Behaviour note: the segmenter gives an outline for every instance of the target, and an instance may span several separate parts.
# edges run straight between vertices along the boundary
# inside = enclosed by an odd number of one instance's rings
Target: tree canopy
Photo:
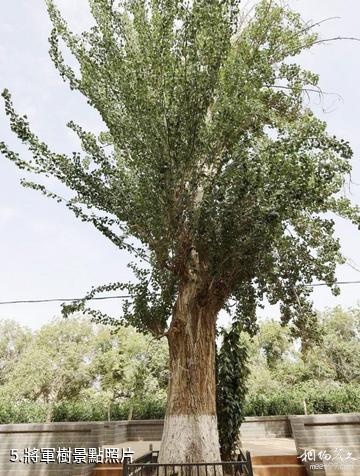
[[[359,308],[345,310],[339,306],[317,314],[318,327],[321,340],[314,334],[312,342],[306,342],[311,350],[310,352],[306,346],[305,351],[300,339],[294,338],[290,325],[283,327],[276,320],[266,320],[260,324],[259,334],[250,342],[248,338],[248,352],[250,356],[250,377],[248,381],[249,389],[253,395],[264,394],[270,394],[277,391],[281,387],[285,391],[295,385],[309,384],[316,388],[320,386],[325,388],[342,384],[360,384],[360,333]],[[309,336],[305,336],[306,341]]]
[[[17,323],[11,320],[0,320],[0,385],[2,385],[6,380],[9,374],[17,363],[22,352],[31,339],[31,333],[29,329],[23,327]]]
[[[239,0],[197,0],[191,1],[135,0],[116,2],[109,0],[88,0],[95,24],[83,34],[72,34],[53,0],[45,0],[53,27],[50,38],[50,56],[61,75],[71,88],[80,91],[100,114],[105,130],[97,136],[71,121],[68,126],[79,138],[84,152],[70,155],[54,152],[31,130],[28,119],[15,111],[9,91],[4,91],[5,108],[13,131],[30,150],[33,158],[26,160],[1,141],[0,151],[20,168],[32,173],[55,177],[68,188],[68,196],[60,196],[48,190],[44,184],[25,180],[22,185],[32,187],[65,204],[81,219],[91,223],[118,247],[130,251],[137,260],[132,264],[137,282],[115,283],[94,288],[87,297],[99,291],[123,289],[133,297],[125,303],[122,319],[158,336],[165,333],[181,283],[189,279],[195,282],[197,299],[214,299],[219,310],[235,300],[235,319],[242,319],[251,329],[256,307],[265,295],[271,303],[280,302],[283,319],[287,321],[294,315],[300,329],[308,308],[309,285],[313,279],[323,280],[336,291],[335,266],[343,261],[329,211],[359,223],[359,212],[343,194],[343,185],[351,169],[350,161],[352,154],[349,144],[327,132],[325,123],[316,118],[304,101],[304,92],[319,91],[317,75],[303,69],[296,63],[297,54],[321,42],[313,26],[280,2],[261,0],[250,18],[243,15]],[[70,51],[77,61],[78,67],[71,68],[64,59],[64,48]],[[65,308],[66,312],[85,308],[85,301]],[[98,320],[110,320],[107,316],[94,312]]]
[[[103,401],[107,403],[120,402],[133,398],[138,399],[150,393],[164,397],[167,382],[168,350],[165,342],[155,340],[140,334],[130,327],[122,327],[114,334],[109,327],[92,324],[88,318],[75,317],[71,319],[56,319],[44,325],[37,331],[31,331],[12,321],[0,321],[0,329],[4,330],[0,340],[0,389],[5,400],[9,397],[15,402],[27,401],[48,404],[50,409],[53,404],[66,400],[83,401],[85,397],[91,400]]]

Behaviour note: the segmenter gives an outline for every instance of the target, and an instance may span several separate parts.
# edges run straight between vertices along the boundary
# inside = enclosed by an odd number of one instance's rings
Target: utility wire
[[[79,301],[83,299],[84,298],[63,298],[65,299],[58,298],[55,298],[51,299],[28,300],[3,301],[0,301],[0,305],[13,304],[31,304],[38,303],[59,302],[68,302]],[[118,295],[116,296],[102,296],[94,297],[86,300],[98,300],[119,299],[125,299],[133,297],[130,295]]]
[[[80,301],[85,298],[63,298],[65,299],[57,298],[51,299],[27,300],[1,301],[0,300],[0,305],[17,304],[31,304],[38,303],[59,302],[67,302]],[[103,296],[93,297],[87,300],[100,300],[121,299],[127,299],[133,297],[132,295],[116,295],[114,296]],[[339,285],[343,285],[360,284],[360,280],[355,281],[340,281],[333,283]],[[308,287],[316,287],[327,286],[327,283],[323,283],[319,282],[320,283],[313,283],[306,286]]]
[[[356,284],[360,284],[360,282],[359,280],[355,281],[357,280],[353,281],[340,281],[333,283],[336,285],[343,285]],[[312,284],[306,286],[308,287],[312,287],[327,286],[327,283],[314,283]]]

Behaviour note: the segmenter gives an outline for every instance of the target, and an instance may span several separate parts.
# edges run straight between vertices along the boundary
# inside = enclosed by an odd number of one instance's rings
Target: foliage
[[[263,414],[300,413],[304,411],[303,402],[305,398],[308,412],[321,413],[359,411],[360,362],[360,343],[359,308],[344,310],[339,307],[318,314],[316,328],[320,331],[321,340],[315,335],[311,343],[311,333],[306,334],[306,340],[309,347],[306,352],[298,340],[294,341],[291,329],[282,327],[278,321],[264,321],[260,326],[259,335],[255,337],[249,347],[250,359],[250,374],[248,382],[249,392],[247,396],[247,414]],[[276,359],[269,362],[269,348],[275,350]],[[287,346],[281,346],[285,342]],[[271,350],[271,356],[275,353]]]
[[[159,419],[164,418],[165,412],[165,396],[149,395],[145,397],[128,399],[124,401],[110,403],[110,407],[98,398],[94,398],[90,401],[77,400],[73,401],[62,401],[57,403],[54,409],[53,421],[105,421],[110,417],[111,420],[127,420],[131,411],[132,419],[137,420]]]
[[[304,414],[304,401],[305,399],[308,414],[354,413],[360,412],[360,384],[339,384],[338,386],[324,385],[315,380],[311,385],[298,386],[291,388],[279,388],[272,392],[253,394],[248,395],[245,407],[245,412],[246,416],[279,415],[299,415]]]
[[[334,222],[325,212],[334,212],[359,224],[359,212],[343,194],[343,185],[350,170],[351,149],[346,142],[328,134],[325,126],[304,104],[303,93],[318,89],[318,76],[297,66],[293,58],[320,42],[313,26],[303,22],[299,15],[280,2],[260,0],[250,21],[241,21],[241,3],[237,0],[122,1],[118,4],[110,0],[88,0],[95,24],[80,36],[71,32],[53,0],[45,0],[53,27],[50,37],[50,56],[62,77],[72,88],[81,92],[99,113],[104,123],[104,131],[97,136],[71,121],[67,125],[79,137],[83,152],[70,155],[54,152],[32,132],[27,117],[16,113],[8,90],[4,90],[5,109],[13,131],[32,153],[32,159],[27,160],[0,142],[0,151],[21,169],[45,177],[53,176],[65,185],[69,193],[62,197],[50,191],[41,183],[23,181],[23,185],[31,187],[65,204],[82,220],[90,222],[117,246],[131,252],[138,261],[132,265],[137,282],[112,284],[94,288],[84,300],[64,308],[65,313],[86,309],[86,300],[100,291],[124,289],[133,297],[125,302],[122,316],[117,322],[125,322],[158,336],[165,334],[175,301],[185,282],[195,282],[197,301],[215,300],[218,310],[235,301],[235,319],[244,318],[253,326],[257,305],[265,295],[271,303],[280,302],[283,321],[293,318],[297,328],[303,331],[314,317],[308,299],[312,279],[323,280],[336,292],[335,266],[343,261],[334,232]],[[64,47],[76,58],[79,68],[73,69],[65,62]],[[98,311],[92,311],[95,319],[114,322]]]
[[[15,354],[1,353],[13,356],[14,362],[3,375],[4,384],[0,385],[0,423],[59,421],[95,421],[127,419],[130,413],[133,419],[163,418],[165,411],[167,377],[167,345],[136,333],[131,327],[121,328],[114,335],[108,327],[92,324],[82,319],[60,319],[46,325],[35,333],[11,321],[0,321],[0,327],[6,331],[0,337],[0,342],[26,342],[25,346],[2,345],[2,349],[18,349]],[[239,338],[239,327],[234,326],[228,331],[223,331],[223,345],[219,347],[217,361],[217,400],[221,441],[223,453],[236,442],[236,431],[243,415],[254,416],[304,413],[304,399],[308,413],[360,412],[359,350],[360,346],[360,308],[345,310],[337,307],[318,315],[318,326],[321,331],[321,343],[316,338],[311,352],[302,352],[302,345],[292,334],[291,329],[271,319],[260,323],[259,334],[252,338],[242,332]],[[64,379],[79,374],[92,376],[86,387],[76,377],[65,393],[61,388],[53,402],[43,396],[54,386],[53,377],[54,367]],[[41,372],[34,365],[33,356],[43,355]],[[80,341],[85,361],[73,355]],[[59,362],[64,364],[64,368],[59,370]],[[37,390],[42,383],[41,393]]]
[[[164,418],[165,412],[165,398],[154,396],[150,396],[140,399],[130,399],[122,402],[112,403],[110,407],[110,414],[108,404],[101,399],[89,401],[79,400],[64,400],[56,403],[50,407],[50,405],[37,402],[26,401],[14,402],[8,399],[0,398],[0,424],[15,423],[39,423],[47,421],[49,413],[51,413],[51,421],[55,422],[80,421],[107,421],[110,415],[110,420],[127,420],[129,413],[131,407],[132,411],[132,419],[137,420],[160,419]]]
[[[30,342],[11,372],[7,375],[6,384],[15,401],[23,399],[34,401],[41,401],[49,406],[49,411],[51,412],[51,404],[65,398],[71,398],[78,394],[80,390],[91,384],[91,376],[89,363],[90,359],[90,339],[92,332],[92,324],[82,318],[81,320],[60,321],[43,326]],[[51,413],[47,418],[51,421]]]
[[[255,416],[304,414],[304,398],[306,401],[307,409],[309,414],[344,413],[360,413],[360,384],[340,384],[336,386],[326,385],[319,385],[319,382],[312,382],[310,386],[298,386],[294,388],[279,388],[273,392],[253,394],[248,394],[244,410],[244,416]],[[65,401],[57,402],[52,409],[52,421],[108,421],[109,407],[102,399],[89,401],[85,400]],[[133,408],[132,418],[136,420],[149,419],[164,419],[166,406],[165,397],[149,397],[139,400],[129,400],[111,404],[110,411],[110,420],[127,420],[131,406]],[[24,401],[15,403],[9,399],[5,400],[0,394],[0,424],[13,423],[26,423],[45,422],[49,411],[48,405],[36,402]]]
[[[274,368],[277,363],[282,359],[284,354],[290,347],[290,338],[288,328],[280,326],[277,322],[273,321],[269,321],[264,323],[261,327],[261,331],[258,338],[259,342],[259,346],[264,352],[266,359],[268,368]]]
[[[47,421],[48,409],[46,405],[40,404],[37,402],[28,401],[24,402],[14,402],[9,395],[3,395],[3,393],[0,389],[0,424],[21,423],[39,423]]]
[[[51,415],[54,411],[58,416],[62,411],[62,402],[96,401],[96,404],[108,409],[112,404],[131,399],[138,403],[142,397],[146,401],[149,394],[155,399],[163,398],[167,384],[168,362],[168,350],[165,342],[159,342],[137,333],[130,327],[117,329],[117,333],[112,333],[110,328],[92,324],[89,319],[74,318],[72,319],[56,319],[45,325],[38,331],[33,333],[10,321],[6,321],[0,324],[5,329],[13,329],[12,338],[26,336],[26,345],[6,368],[0,388],[0,397],[2,401],[26,406],[27,402],[39,402],[48,410],[48,420],[61,417]],[[8,334],[3,334],[1,342],[9,341]],[[35,407],[35,415],[44,414]],[[69,409],[64,410],[66,414],[71,414],[71,404]],[[96,411],[91,409],[90,413],[96,416]],[[138,410],[146,414],[147,410]]]
[[[228,331],[222,329],[222,344],[217,354],[216,368],[217,370],[217,411],[221,456],[223,461],[231,460],[234,455],[239,434],[239,429],[244,417],[244,405],[247,388],[247,378],[249,373],[248,362],[248,351],[246,341],[241,336],[241,328],[238,326],[234,326]]]
[[[168,349],[165,340],[158,341],[137,333],[132,327],[122,328],[112,335],[106,327],[101,327],[96,336],[95,346],[93,350],[92,373],[97,376],[97,383],[104,395],[107,394],[109,403],[122,398],[140,398],[149,394],[158,394],[166,390],[168,378]]]
[[[321,350],[322,354],[319,360],[325,363],[329,373],[332,372],[334,380],[345,383],[360,382],[360,309],[356,308],[345,311],[339,306],[322,314],[320,318],[324,340]],[[312,358],[311,353],[308,357],[308,361]],[[317,377],[315,371],[313,376]]]
[[[0,320],[0,386],[5,382],[6,377],[16,364],[31,338],[31,331],[28,329],[11,320]]]

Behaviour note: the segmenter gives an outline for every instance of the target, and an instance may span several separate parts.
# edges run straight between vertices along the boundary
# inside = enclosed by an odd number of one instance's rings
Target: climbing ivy
[[[247,391],[247,378],[250,372],[248,365],[248,360],[249,356],[246,341],[241,333],[241,327],[238,325],[233,325],[230,330],[221,329],[222,344],[217,354],[216,364],[217,378],[217,411],[220,445],[222,460],[226,461],[231,460],[234,456],[239,437],[239,430],[244,417],[245,398]]]

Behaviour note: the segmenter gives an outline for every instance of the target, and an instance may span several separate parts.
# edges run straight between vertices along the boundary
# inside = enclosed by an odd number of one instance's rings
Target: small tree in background
[[[274,320],[269,320],[271,321],[264,322],[261,327],[261,332],[258,337],[259,343],[259,347],[264,351],[267,363],[267,365],[270,369],[275,367],[277,363],[281,360],[284,354],[291,347],[291,338],[289,330],[287,327],[282,327],[279,323]]]
[[[45,325],[37,332],[33,334],[21,356],[8,374],[6,384],[7,392],[12,394],[14,401],[19,400],[39,401],[48,406],[47,421],[51,421],[54,404],[63,399],[70,399],[76,397],[82,389],[90,386],[92,379],[90,368],[93,333],[93,325],[86,319],[72,319],[65,321],[54,321]]]
[[[0,320],[0,386],[3,385],[6,380],[9,373],[13,370],[25,349],[32,339],[32,331],[11,320]]]
[[[82,220],[91,223],[118,247],[133,253],[135,282],[110,284],[93,289],[82,301],[64,309],[68,312],[86,309],[86,301],[100,291],[125,290],[130,296],[117,323],[129,322],[140,330],[168,338],[170,355],[170,379],[164,431],[159,460],[163,462],[216,461],[220,459],[215,396],[215,344],[217,316],[231,301],[234,321],[252,325],[258,305],[266,295],[271,304],[279,302],[284,323],[291,319],[300,330],[312,312],[308,298],[312,279],[324,280],[336,293],[335,266],[343,261],[338,240],[334,236],[334,223],[326,212],[332,212],[359,224],[359,212],[344,195],[343,184],[350,171],[351,149],[347,143],[327,133],[326,126],[303,103],[303,91],[318,91],[318,76],[303,69],[290,59],[319,42],[313,27],[278,1],[260,0],[253,16],[244,21],[239,0],[123,0],[88,0],[95,22],[91,29],[78,36],[71,32],[53,0],[46,1],[53,27],[50,38],[50,55],[57,69],[72,89],[80,91],[100,114],[105,130],[97,137],[72,121],[67,125],[79,137],[84,152],[68,155],[54,152],[31,131],[27,117],[16,114],[9,91],[4,90],[5,108],[12,130],[33,154],[28,161],[0,142],[0,151],[20,168],[32,173],[55,177],[67,187],[69,195],[61,197],[48,190],[42,183],[22,182],[63,203]],[[62,51],[63,45],[75,56],[79,67],[76,71],[66,64]],[[93,317],[104,322],[115,322],[97,311]]]

